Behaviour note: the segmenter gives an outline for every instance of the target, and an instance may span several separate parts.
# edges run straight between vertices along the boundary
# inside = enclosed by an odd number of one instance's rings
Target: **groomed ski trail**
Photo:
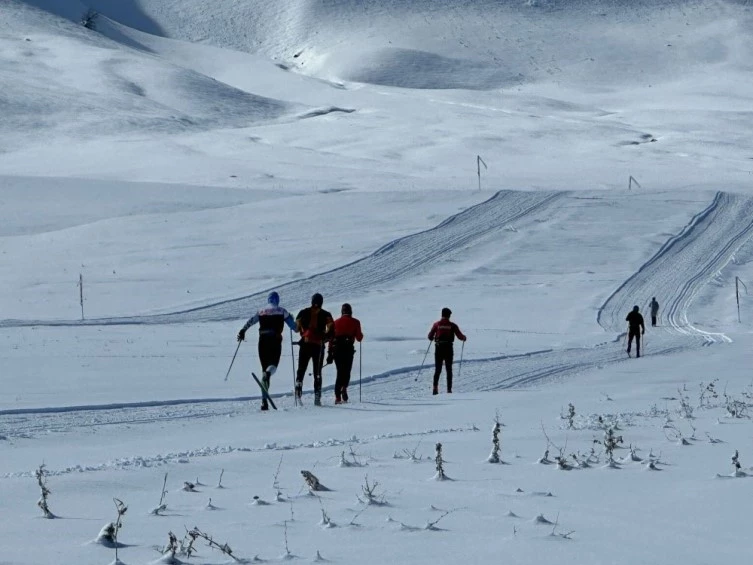
[[[606,331],[625,331],[625,316],[636,303],[646,317],[649,300],[655,295],[659,298],[665,333],[702,337],[706,341],[729,341],[723,334],[706,332],[693,326],[688,320],[688,311],[698,292],[732,259],[735,254],[753,235],[753,199],[742,195],[722,192],[717,192],[713,201],[707,208],[695,216],[682,232],[665,243],[660,250],[615,292],[599,310],[598,322]]]
[[[461,379],[455,379],[454,392],[506,389],[530,385],[600,367],[609,363],[626,361],[623,339],[626,326],[625,317],[635,303],[645,301],[646,306],[652,296],[663,297],[665,327],[649,328],[649,346],[643,348],[643,354],[666,354],[730,339],[722,334],[703,331],[688,321],[688,314],[695,297],[753,236],[753,198],[744,195],[718,192],[708,207],[695,216],[679,234],[666,242],[655,255],[613,293],[599,310],[597,321],[607,332],[618,332],[610,341],[593,346],[535,352],[519,355],[464,362]],[[430,389],[433,367],[427,366],[422,374],[422,381],[417,383],[411,378],[405,378],[406,371],[385,375],[380,394],[395,398],[412,398],[426,395]],[[364,389],[372,395],[371,383]]]
[[[536,384],[597,368],[610,363],[627,361],[623,347],[624,317],[639,297],[647,302],[651,296],[663,296],[665,325],[650,333],[649,355],[671,353],[717,341],[727,341],[724,335],[707,333],[688,322],[688,312],[696,295],[753,235],[753,198],[719,191],[707,208],[695,216],[681,232],[667,241],[655,255],[609,297],[599,311],[597,322],[608,332],[615,332],[612,338],[598,345],[560,350],[545,350],[516,355],[501,355],[490,358],[464,361],[461,376],[457,377],[458,364],[456,359],[454,392],[508,389]],[[0,430],[10,437],[29,437],[46,430],[63,431],[80,427],[221,416],[249,410],[248,397],[228,399],[197,399],[115,405],[13,410],[0,411]],[[541,212],[556,200],[552,194],[541,195],[494,222],[494,213],[510,193],[500,193],[480,206],[479,229],[472,229],[473,217],[464,215],[476,207],[451,218],[430,231],[397,240],[365,259],[341,268],[346,270],[378,256],[392,255],[391,250],[398,250],[396,256],[406,259],[394,272],[410,273],[414,261],[407,261],[410,252],[400,248],[416,249],[413,245],[452,252],[471,244],[515,217],[522,221],[533,221],[534,212]],[[418,383],[413,379],[419,367],[404,367],[363,378],[363,397],[367,402],[372,399],[399,402],[428,397],[431,386],[432,366],[428,362]],[[206,308],[227,308],[263,295],[259,294]],[[282,410],[292,406],[291,395],[273,395],[282,400]],[[345,271],[339,269],[319,276],[336,278]],[[142,323],[155,323],[163,317],[155,316]],[[297,281],[283,288],[292,288],[305,283]],[[110,324],[122,323],[120,319],[111,319]],[[188,313],[174,313],[176,318]],[[454,224],[455,231],[447,231]]]
[[[416,275],[440,258],[449,259],[489,237],[500,238],[499,231],[513,223],[515,228],[522,228],[543,218],[568,192],[536,192],[500,191],[489,199],[452,216],[433,228],[392,241],[370,255],[330,271],[276,286],[275,290],[284,295],[287,305],[307,305],[313,288],[333,300],[338,296],[353,295],[387,282],[392,283]],[[101,318],[81,321],[71,320],[0,320],[0,327],[57,326],[202,323],[235,320],[243,318],[263,304],[270,289],[265,289],[251,295],[187,310],[154,315]]]

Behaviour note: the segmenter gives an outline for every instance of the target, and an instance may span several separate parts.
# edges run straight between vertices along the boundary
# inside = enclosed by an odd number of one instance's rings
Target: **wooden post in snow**
[[[80,293],[81,318],[82,322],[85,318],[84,317],[84,309],[83,288],[83,278],[81,273],[80,272],[79,282],[78,287],[79,285]]]
[[[736,275],[736,298],[737,306],[738,318],[738,322],[741,323],[740,311],[739,292],[739,286],[741,283],[747,294],[747,288],[741,280]]]
[[[481,171],[480,167],[482,163],[484,167],[483,168],[488,169],[487,165],[479,155],[477,155],[477,167],[478,185],[478,189],[481,190]]]

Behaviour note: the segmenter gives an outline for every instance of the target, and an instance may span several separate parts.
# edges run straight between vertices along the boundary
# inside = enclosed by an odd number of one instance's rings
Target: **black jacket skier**
[[[323,299],[322,294],[316,293],[311,298],[311,306],[300,311],[296,318],[297,331],[301,334],[299,360],[296,378],[295,394],[300,400],[302,393],[303,382],[306,370],[310,361],[312,362],[314,383],[315,405],[321,405],[322,369],[324,358],[325,344],[332,336],[334,322],[331,314],[327,311],[322,309]]]
[[[629,323],[628,334],[627,352],[630,356],[632,341],[635,336],[636,342],[636,356],[640,357],[641,336],[645,333],[645,328],[643,316],[639,312],[639,308],[636,304],[630,313],[626,317],[626,321]]]
[[[652,326],[655,327],[657,324],[657,317],[659,309],[659,304],[656,299],[656,297],[653,297],[649,305],[650,309]]]

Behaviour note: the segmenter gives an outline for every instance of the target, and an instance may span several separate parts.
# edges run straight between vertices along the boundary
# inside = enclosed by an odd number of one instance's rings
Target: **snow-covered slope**
[[[64,138],[90,139],[100,137],[155,133],[176,133],[222,127],[238,127],[274,120],[293,112],[296,107],[283,101],[269,99],[236,89],[193,71],[173,65],[153,55],[125,47],[83,27],[31,10],[17,9],[11,12],[12,20],[5,19],[3,27],[2,92],[5,110],[0,118],[0,128],[21,131],[27,140],[42,137],[57,140]],[[18,148],[19,138],[9,140],[6,135],[1,149]]]
[[[305,560],[366,565],[549,562],[690,565],[746,561],[751,423],[753,304],[745,286],[753,288],[751,18],[748,1],[434,0],[0,0],[0,563],[17,564],[227,563],[231,559],[200,543],[193,554],[162,555],[170,531],[179,537],[192,525],[230,546],[241,563]],[[335,368],[324,368],[323,407],[311,405],[312,376],[304,371],[304,408],[292,405],[296,350],[289,332],[270,389],[280,410],[259,412],[260,391],[248,374],[259,366],[252,329],[240,345],[235,334],[273,287],[294,314],[317,291],[334,314],[349,301],[366,334],[353,369],[349,404],[334,405]],[[454,394],[431,395],[432,357],[426,331],[446,305],[469,340],[455,346]],[[626,310],[653,297],[661,304],[658,326],[647,326],[640,359],[627,358],[624,328]],[[115,515],[114,497],[129,506],[117,549],[92,539]],[[488,463],[494,421],[501,425],[501,464]],[[312,471],[332,490],[307,493],[300,470]],[[53,520],[34,505],[46,479]],[[93,32],[79,24],[90,8],[99,12]],[[434,457],[441,444],[447,481],[436,470]],[[613,454],[607,440],[609,428],[622,438]]]
[[[26,174],[18,162],[29,158],[41,163],[37,174],[115,178],[125,175],[135,180],[236,186],[241,182],[269,188],[306,183],[333,188],[453,188],[475,184],[475,157],[480,154],[491,166],[486,176],[493,188],[551,187],[547,179],[557,177],[561,188],[578,189],[584,176],[594,180],[588,187],[622,187],[630,174],[648,186],[670,185],[741,190],[748,185],[749,156],[743,145],[751,126],[746,80],[751,64],[751,10],[744,2],[688,2],[408,2],[232,1],[210,5],[196,0],[83,1],[77,0],[13,0],[5,11],[1,84],[6,107],[0,129],[14,134],[13,147],[6,142],[0,164],[5,173]],[[88,7],[99,10],[98,34],[82,29],[77,20]],[[102,152],[122,155],[131,165],[100,159]],[[535,167],[520,155],[537,155]],[[154,132],[149,138],[138,138],[137,131]],[[51,135],[66,142],[50,146]]]
[[[423,0],[359,1],[334,2],[311,0],[221,2],[212,7],[199,0],[127,0],[115,3],[107,0],[89,0],[84,3],[116,22],[147,33],[267,55],[305,73],[361,82],[417,88],[495,88],[556,77],[561,82],[581,81],[604,85],[661,82],[709,65],[749,60],[750,43],[735,32],[748,30],[750,21],[738,8],[744,2],[649,1],[623,2],[606,0],[544,1]],[[33,0],[35,4],[76,18],[83,2]]]

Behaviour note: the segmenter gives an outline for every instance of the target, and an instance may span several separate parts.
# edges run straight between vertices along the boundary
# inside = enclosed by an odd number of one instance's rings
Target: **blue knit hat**
[[[269,303],[275,306],[278,306],[280,300],[279,295],[276,291],[272,291],[268,296],[268,303]]]

